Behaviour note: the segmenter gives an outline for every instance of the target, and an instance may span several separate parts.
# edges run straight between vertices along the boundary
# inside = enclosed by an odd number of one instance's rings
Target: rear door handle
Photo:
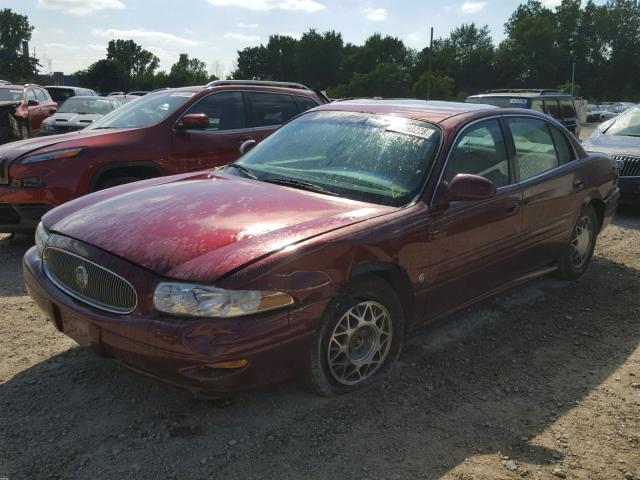
[[[581,189],[584,187],[584,183],[582,180],[576,179],[575,181],[574,179],[573,185],[575,189]]]

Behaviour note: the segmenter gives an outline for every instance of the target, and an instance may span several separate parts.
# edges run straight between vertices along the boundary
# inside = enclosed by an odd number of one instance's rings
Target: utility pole
[[[430,29],[429,58],[428,63],[428,71],[427,94],[427,100],[430,100],[431,92],[431,85],[432,67],[433,45],[433,32],[434,30],[432,26]]]
[[[575,60],[572,64],[572,68],[571,87],[571,94],[572,96],[574,95],[574,91],[575,73]]]

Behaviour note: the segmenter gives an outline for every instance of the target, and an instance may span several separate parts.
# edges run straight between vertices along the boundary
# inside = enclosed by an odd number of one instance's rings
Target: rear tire
[[[101,190],[113,187],[130,183],[136,182],[141,180],[140,178],[127,176],[118,177],[108,178],[103,180],[99,182],[97,190]]]
[[[309,380],[315,391],[322,396],[333,396],[348,393],[376,382],[386,373],[397,359],[401,350],[404,331],[404,319],[402,307],[393,289],[384,281],[374,276],[366,276],[346,286],[327,308],[320,328],[316,335],[312,353]]]
[[[577,279],[585,273],[592,259],[599,227],[599,220],[593,207],[589,205],[583,207],[573,228],[569,242],[564,248],[559,260],[558,265],[557,276],[564,279],[569,280]]]

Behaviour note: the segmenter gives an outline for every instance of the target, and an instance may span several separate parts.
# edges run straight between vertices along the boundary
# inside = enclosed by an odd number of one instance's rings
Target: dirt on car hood
[[[54,231],[98,247],[166,277],[192,281],[211,282],[228,272],[254,261],[294,243],[392,211],[396,208],[354,201],[227,175],[206,172],[196,175],[182,176],[160,183],[160,179],[122,187],[93,194],[57,208],[44,217],[45,224]]]

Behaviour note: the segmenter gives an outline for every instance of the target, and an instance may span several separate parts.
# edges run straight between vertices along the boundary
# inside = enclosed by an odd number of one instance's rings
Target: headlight
[[[154,305],[160,311],[171,314],[204,317],[236,317],[275,309],[293,304],[293,298],[284,292],[227,290],[209,286],[181,283],[163,282],[157,285],[154,295]]]
[[[27,156],[20,160],[19,164],[27,164],[34,163],[51,160],[58,159],[68,158],[76,156],[84,149],[79,147],[75,148],[64,149],[48,152],[40,154],[31,155]]]
[[[53,125],[51,125],[47,123],[43,122],[41,125],[41,129],[44,130],[53,130]]]
[[[45,247],[52,233],[44,226],[42,222],[40,222],[37,227],[35,235],[35,242],[37,249],[41,256],[42,256]]]

